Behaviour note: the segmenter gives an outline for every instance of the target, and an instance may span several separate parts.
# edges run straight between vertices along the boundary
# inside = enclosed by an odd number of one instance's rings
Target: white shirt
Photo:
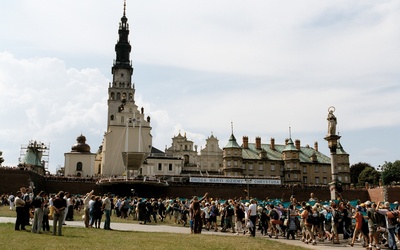
[[[252,204],[249,206],[250,216],[256,216],[257,214],[257,205],[253,203],[254,204]]]

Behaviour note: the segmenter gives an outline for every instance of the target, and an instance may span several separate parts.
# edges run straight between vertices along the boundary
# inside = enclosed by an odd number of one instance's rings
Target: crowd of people
[[[308,201],[298,202],[293,195],[288,202],[267,199],[261,200],[256,199],[244,200],[240,198],[236,198],[225,200],[210,197],[207,192],[203,197],[179,198],[157,198],[121,197],[108,193],[102,196],[94,195],[92,191],[83,196],[72,195],[61,191],[57,194],[49,195],[42,191],[35,197],[29,188],[21,188],[15,195],[11,194],[7,197],[11,209],[16,208],[17,217],[14,230],[26,230],[25,225],[32,225],[31,233],[40,233],[44,231],[50,231],[49,219],[53,219],[53,235],[62,235],[62,227],[66,221],[73,220],[75,215],[81,215],[86,228],[100,228],[104,216],[103,230],[112,230],[110,224],[111,216],[121,219],[134,220],[141,224],[162,222],[169,219],[170,223],[189,227],[191,233],[195,234],[211,230],[223,232],[229,231],[238,235],[247,235],[254,238],[257,234],[271,238],[301,239],[305,244],[317,244],[321,241],[329,241],[333,244],[338,244],[345,239],[350,247],[356,244],[361,244],[368,249],[379,249],[384,246],[390,249],[397,249],[400,225],[398,204],[385,202],[379,203],[341,200],[321,202],[311,193]]]

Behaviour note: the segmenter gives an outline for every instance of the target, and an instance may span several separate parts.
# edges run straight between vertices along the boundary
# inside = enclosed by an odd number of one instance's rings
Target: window
[[[327,166],[323,166],[323,173],[326,173],[327,171]]]
[[[307,167],[305,166],[303,166],[303,173],[307,173]]]
[[[169,167],[169,171],[172,171],[173,170],[172,166],[173,166],[170,162]]]
[[[83,167],[83,166],[82,162],[78,162],[76,165],[76,171],[82,171]]]
[[[327,184],[327,177],[323,177],[323,184]]]
[[[338,179],[340,181],[342,181],[342,176],[339,176]]]
[[[162,163],[158,163],[158,171],[162,171]]]
[[[275,165],[273,164],[271,164],[271,171],[275,171]]]
[[[303,176],[303,184],[307,184],[307,177],[305,176]]]
[[[236,161],[234,161],[234,167],[237,167],[238,166],[238,162]]]
[[[315,173],[318,173],[319,171],[319,170],[318,166],[315,166]]]
[[[253,168],[253,164],[251,164],[253,163],[249,164],[249,170],[251,170],[252,172]]]
[[[348,176],[345,176],[345,182],[348,182]]]
[[[230,167],[231,165],[231,161],[227,161],[227,167]]]
[[[296,181],[298,178],[298,177],[297,173],[295,173],[294,172],[293,177]]]
[[[263,171],[263,164],[259,164],[259,171]]]
[[[319,178],[320,177],[315,177],[315,184],[319,184],[320,183]]]

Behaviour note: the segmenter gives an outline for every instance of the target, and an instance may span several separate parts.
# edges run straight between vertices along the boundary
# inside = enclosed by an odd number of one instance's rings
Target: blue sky
[[[128,1],[126,12],[130,26],[136,102],[152,119],[153,146],[163,150],[172,143],[171,138],[179,132],[184,133],[200,147],[204,147],[206,138],[212,134],[220,140],[220,147],[225,146],[231,133],[231,121],[239,143],[245,134],[252,143],[258,135],[267,144],[273,136],[277,143],[283,144],[291,126],[292,139],[300,139],[302,145],[318,143],[320,151],[330,154],[324,139],[327,129],[327,108],[335,105],[342,145],[350,155],[351,164],[363,161],[375,166],[400,159],[400,49],[400,2],[396,0],[376,1],[315,0],[297,1],[173,1]],[[107,87],[112,78],[111,67],[115,56],[114,47],[118,37],[118,24],[122,15],[123,1],[91,0],[29,1],[18,0],[4,2],[0,11],[0,102],[0,148],[5,159],[4,165],[17,165],[21,144],[27,144],[29,140],[39,140],[50,145],[49,170],[54,173],[56,168],[64,165],[64,153],[69,152],[78,135],[84,134],[93,153],[97,150],[106,129]]]

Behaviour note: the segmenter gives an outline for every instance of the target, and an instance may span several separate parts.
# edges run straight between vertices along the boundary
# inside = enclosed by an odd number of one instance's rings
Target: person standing
[[[67,206],[66,201],[64,198],[64,192],[62,191],[60,191],[55,199],[53,203],[54,210],[53,221],[53,235],[56,235],[56,227],[57,229],[57,234],[58,236],[62,236],[62,226],[64,218],[65,210]]]
[[[257,214],[257,201],[253,199],[251,199],[250,202],[251,203],[248,210],[248,217],[251,222],[252,222],[252,226],[250,227],[249,228],[250,232],[252,237],[255,237],[256,230]]]
[[[208,193],[205,193],[205,194],[202,199],[199,200],[197,196],[193,197],[193,201],[189,209],[190,216],[193,221],[193,233],[196,234],[200,234],[202,229],[202,224],[201,211],[200,202],[207,198]]]
[[[34,210],[34,217],[33,219],[31,232],[34,233],[41,233],[43,217],[44,198],[43,197],[45,196],[45,192],[44,191],[40,191],[38,195],[34,198],[31,204],[31,205]]]
[[[105,198],[104,197],[102,207],[105,214],[105,218],[104,227],[105,230],[113,230],[110,228],[110,224],[111,208],[111,200],[110,200],[112,197],[110,191]]]
[[[10,196],[9,194],[8,198],[10,209],[10,210],[14,210],[13,209],[15,205],[15,197],[12,192],[11,194],[10,192]]]
[[[89,201],[90,201],[92,196],[94,192],[94,190],[93,190],[89,193],[87,193],[83,201],[84,211],[84,223],[86,228],[90,227],[89,226],[90,216],[89,210],[90,212]]]
[[[66,218],[68,214],[69,205],[68,203],[68,199],[70,195],[69,192],[65,192],[64,195],[63,199],[65,199],[66,203],[66,207],[64,211],[64,216],[62,224],[65,225],[66,225],[65,220],[66,222]]]
[[[362,228],[364,222],[363,221],[364,219],[362,213],[361,215],[362,207],[358,205],[356,207],[356,212],[352,217],[356,222],[355,226],[355,230],[353,233],[353,237],[350,243],[349,244],[350,246],[354,246],[354,244],[359,234],[361,234],[364,239],[364,244],[368,244],[369,245],[369,240],[367,236],[363,233]]]
[[[25,202],[24,215],[24,220],[25,226],[30,226],[29,219],[30,221],[30,214],[31,200],[32,202],[31,195],[30,191],[31,192],[30,188],[28,188],[22,187],[21,189],[22,197],[21,197],[24,201]]]
[[[392,210],[390,210],[390,204],[389,202],[385,202],[383,205],[383,207],[377,210],[377,212],[385,216],[386,226],[388,233],[388,243],[389,249],[396,250],[398,249],[396,244],[395,231],[395,225],[390,218],[387,217],[392,213]]]
[[[15,199],[16,214],[17,214],[15,226],[15,230],[17,231],[22,230],[26,230],[25,227],[25,211],[24,213],[25,202],[22,198],[21,200],[22,195],[21,191],[17,191]]]

